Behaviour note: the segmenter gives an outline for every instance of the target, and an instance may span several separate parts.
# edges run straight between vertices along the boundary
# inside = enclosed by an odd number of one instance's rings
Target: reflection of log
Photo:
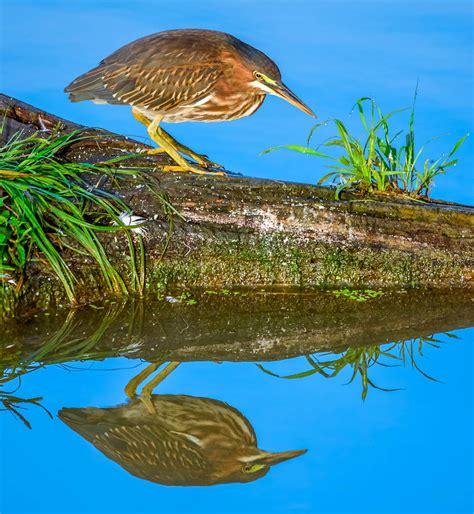
[[[42,352],[41,362],[47,363],[121,356],[144,359],[149,361],[166,360],[194,361],[199,360],[240,361],[255,361],[278,360],[321,351],[338,352],[350,346],[371,345],[428,336],[435,333],[452,331],[474,325],[472,294],[465,290],[454,293],[413,291],[408,293],[391,293],[376,299],[360,303],[326,293],[292,295],[271,293],[228,296],[203,294],[196,305],[170,304],[163,302],[131,303],[99,310],[89,308],[38,314],[35,318],[17,325],[5,325],[0,340],[12,355],[22,355],[21,360],[38,351]]]
[[[312,186],[235,177],[201,177],[184,174],[155,173],[157,187],[167,193],[172,203],[185,216],[185,221],[176,219],[171,243],[164,257],[160,260],[166,223],[164,219],[152,219],[161,209],[155,197],[144,189],[137,192],[136,185],[123,187],[121,192],[134,211],[150,220],[148,226],[147,257],[150,289],[170,284],[181,286],[222,285],[254,286],[259,285],[318,286],[328,287],[344,285],[357,286],[473,286],[473,238],[474,209],[466,207],[436,203],[428,205],[398,200],[348,198],[336,203],[331,190]],[[18,130],[32,131],[42,128],[52,129],[57,126],[68,131],[78,126],[0,94],[0,116],[6,116],[6,137]],[[98,141],[74,144],[63,156],[67,160],[95,162],[145,148],[142,144],[107,132],[90,129],[90,133],[98,137]],[[60,290],[58,283],[43,270],[32,270],[28,284],[31,300],[37,291],[42,291],[39,297],[43,304]],[[74,262],[74,267],[78,277],[88,285],[81,290],[83,300],[91,300],[100,296],[94,275],[84,262]],[[135,159],[133,165],[155,166],[163,156]],[[117,260],[123,259],[123,247],[111,244],[110,250]]]

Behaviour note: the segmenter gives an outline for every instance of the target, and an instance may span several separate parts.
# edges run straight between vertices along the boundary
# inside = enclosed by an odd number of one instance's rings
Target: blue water
[[[109,407],[125,402],[124,385],[139,369],[140,362],[121,358],[74,364],[70,367],[49,366],[24,376],[17,394],[24,398],[41,396],[54,419],[38,408],[30,407],[24,412],[33,429],[29,430],[9,413],[1,412],[1,509],[2,513],[215,512],[402,513],[464,513],[473,512],[473,328],[453,332],[462,339],[440,338],[447,342],[440,349],[430,348],[423,359],[423,369],[443,382],[433,382],[409,367],[373,367],[373,379],[378,385],[403,389],[390,393],[372,389],[363,403],[359,381],[344,386],[349,374],[329,380],[317,375],[297,380],[278,379],[261,372],[253,363],[185,363],[160,386],[160,393],[196,395],[222,400],[239,410],[253,424],[261,448],[276,451],[307,448],[309,453],[273,468],[267,476],[255,482],[199,488],[161,486],[133,477],[58,420],[55,413],[63,407]],[[65,118],[144,139],[147,133],[130,115],[128,108],[69,103],[62,87],[118,47],[140,36],[169,28],[200,27],[227,31],[268,53],[280,66],[285,82],[323,119],[337,117],[357,129],[357,118],[348,114],[357,97],[372,95],[386,111],[410,105],[417,80],[419,84],[416,127],[419,144],[440,133],[450,135],[429,143],[427,157],[439,157],[460,135],[473,130],[472,7],[471,1],[269,1],[208,1],[1,0],[0,90]],[[281,100],[270,97],[253,117],[229,123],[168,125],[178,139],[244,175],[315,183],[324,173],[323,163],[308,156],[283,152],[258,156],[266,147],[289,143],[303,144],[314,121]],[[460,163],[455,171],[437,179],[433,196],[463,203],[473,203],[474,144],[471,136],[459,152]],[[307,363],[302,358],[270,364],[266,367],[282,374],[304,370]],[[397,118],[400,128],[406,127],[407,117],[404,113]],[[316,142],[332,134],[326,128]]]
[[[72,364],[72,369],[50,366],[23,377],[21,397],[44,397],[43,403],[56,417],[51,421],[41,409],[30,408],[24,412],[33,428],[29,430],[10,415],[2,412],[2,513],[51,512],[165,512],[222,512],[401,513],[414,512],[445,513],[452,512],[467,513],[472,511],[472,410],[473,402],[472,373],[474,329],[454,332],[461,340],[439,336],[445,343],[441,349],[430,348],[419,362],[424,371],[443,383],[432,382],[410,368],[375,367],[370,376],[378,386],[404,389],[396,392],[369,390],[366,401],[362,402],[360,381],[344,386],[349,374],[331,380],[316,376],[292,380],[278,379],[263,373],[250,363],[184,363],[159,388],[159,393],[201,396],[221,400],[235,407],[249,419],[256,432],[260,448],[276,451],[307,448],[308,454],[275,467],[263,478],[252,483],[200,487],[177,487],[161,486],[133,477],[58,420],[55,415],[61,407],[108,407],[125,402],[123,387],[138,371],[136,362],[124,359],[111,359],[101,363]],[[302,359],[265,364],[268,369],[284,374],[308,369]]]
[[[281,68],[284,80],[317,114],[320,120],[337,116],[361,135],[360,124],[355,115],[349,117],[350,109],[360,96],[373,96],[385,112],[410,106],[416,84],[419,79],[416,130],[419,146],[434,136],[449,134],[428,144],[426,158],[436,158],[448,151],[459,137],[472,130],[473,111],[472,24],[472,1],[400,0],[396,1],[240,0],[161,1],[157,0],[1,0],[1,55],[0,90],[69,119],[88,125],[99,126],[131,136],[146,137],[145,129],[133,119],[127,107],[100,106],[89,103],[71,104],[62,90],[72,79],[96,65],[101,59],[122,45],[144,35],[167,29],[190,27],[217,29],[231,33],[267,53]],[[269,147],[289,143],[304,144],[314,120],[278,98],[269,98],[255,115],[239,121],[216,124],[193,123],[167,126],[177,138],[232,170],[248,175],[315,183],[324,173],[324,162],[309,156],[280,152],[259,157],[260,152]],[[472,173],[474,162],[474,144],[472,136],[458,154],[460,162],[455,170],[438,179],[432,196],[462,203],[473,203]],[[394,127],[406,128],[409,114],[405,113],[394,118]],[[315,139],[315,144],[333,134],[333,129],[324,129]]]

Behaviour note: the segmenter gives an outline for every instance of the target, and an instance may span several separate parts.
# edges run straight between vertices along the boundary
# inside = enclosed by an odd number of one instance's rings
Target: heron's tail
[[[104,71],[103,67],[100,65],[95,68],[78,77],[71,82],[64,90],[67,93],[69,93],[69,99],[73,102],[78,102],[86,100],[91,100],[98,103],[123,104],[121,101],[114,98],[113,94],[105,85],[103,79]]]
[[[101,422],[104,417],[103,410],[98,408],[62,408],[58,413],[58,417],[73,430],[81,435],[90,441],[92,440],[100,429]]]

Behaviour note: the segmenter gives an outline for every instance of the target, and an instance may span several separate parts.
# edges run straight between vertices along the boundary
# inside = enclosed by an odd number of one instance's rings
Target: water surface
[[[363,294],[353,299],[331,293],[235,292],[225,291],[192,292],[178,302],[160,301],[113,303],[69,311],[63,309],[41,312],[6,327],[2,334],[2,399],[7,410],[2,413],[2,512],[469,512],[472,505],[472,298],[468,293],[387,293],[372,299]],[[128,402],[123,387],[150,364],[169,361],[181,363],[155,390],[152,400],[157,412],[150,414],[139,400]],[[256,446],[271,453],[308,449],[306,453],[245,475],[228,464],[232,456]],[[187,452],[202,434],[202,428],[217,421],[215,445],[194,461]],[[187,422],[187,433],[172,423],[177,411]],[[143,433],[147,450],[136,460],[130,452],[142,443]],[[125,418],[133,419],[134,430],[123,428]],[[176,451],[166,458],[161,457],[173,443]],[[231,482],[219,485],[204,485],[218,481]],[[36,399],[52,416],[31,400]]]

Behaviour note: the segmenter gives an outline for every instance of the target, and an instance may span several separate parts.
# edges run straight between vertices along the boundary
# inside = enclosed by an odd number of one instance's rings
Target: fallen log
[[[136,184],[123,184],[119,193],[135,213],[147,219],[146,259],[147,263],[147,289],[152,293],[170,288],[294,286],[306,288],[424,287],[437,288],[456,287],[473,288],[474,208],[455,204],[438,202],[423,203],[385,196],[360,197],[346,194],[336,202],[333,189],[308,185],[231,176],[211,177],[179,173],[162,173],[157,168],[170,162],[166,155],[137,157],[131,164],[149,169],[157,189],[166,193],[172,204],[184,217],[174,219],[171,239],[163,252],[169,222],[152,192],[137,188]],[[0,94],[0,114],[4,119],[3,142],[20,130],[26,135],[38,131],[66,132],[83,127],[6,96]],[[72,162],[97,162],[148,149],[147,145],[100,129],[88,128],[87,132],[95,139],[72,144],[61,157]],[[64,301],[61,284],[46,268],[32,267],[18,302],[45,305],[53,300]],[[88,261],[75,256],[70,263],[80,283],[78,293],[81,301],[88,302],[104,296],[97,274]],[[124,259],[123,241],[115,240],[108,242],[108,249],[116,263]]]

